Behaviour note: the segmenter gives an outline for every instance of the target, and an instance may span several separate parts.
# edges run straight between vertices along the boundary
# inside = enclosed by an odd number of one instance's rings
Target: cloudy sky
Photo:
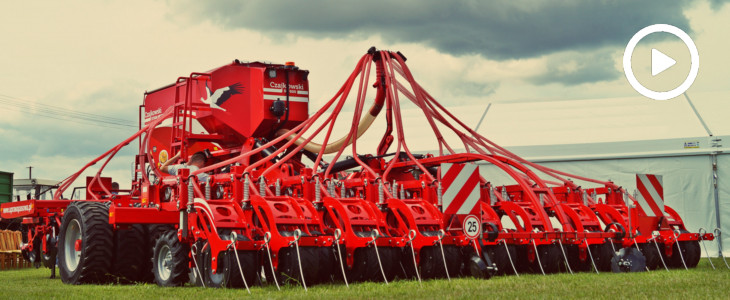
[[[357,60],[371,46],[404,52],[418,82],[449,108],[492,103],[606,98],[636,96],[623,75],[621,60],[626,43],[637,30],[655,23],[673,24],[689,33],[700,50],[702,66],[691,92],[727,90],[728,36],[730,29],[730,7],[719,1],[310,1],[68,1],[15,1],[4,4],[0,16],[0,117],[0,170],[16,172],[16,178],[27,176],[27,166],[34,166],[34,176],[61,180],[135,131],[142,93],[173,82],[177,77],[223,65],[235,59],[276,62],[293,61],[310,72],[311,112],[337,91]],[[129,178],[134,149],[129,149],[109,167],[109,176]],[[672,48],[681,43],[659,40]]]

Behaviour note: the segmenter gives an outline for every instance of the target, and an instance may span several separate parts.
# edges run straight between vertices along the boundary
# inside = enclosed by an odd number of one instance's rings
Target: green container
[[[13,173],[0,171],[0,203],[12,202],[13,188]]]

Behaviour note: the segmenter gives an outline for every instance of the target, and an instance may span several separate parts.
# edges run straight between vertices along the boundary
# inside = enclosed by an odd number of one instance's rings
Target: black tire
[[[276,278],[281,284],[302,285],[302,277],[299,271],[299,259],[297,256],[297,251],[295,247],[285,247],[280,249],[278,257],[279,261],[279,265],[276,271]],[[319,254],[316,247],[299,247],[299,251],[301,258],[302,269],[304,274],[304,280],[308,286],[316,283],[319,270]],[[264,260],[265,264],[264,269],[266,273],[266,278],[273,278],[271,271],[271,267],[268,260]]]
[[[145,234],[144,247],[145,251],[144,256],[144,263],[142,269],[142,275],[139,280],[143,282],[151,283],[155,282],[155,276],[154,276],[152,260],[153,258],[154,248],[156,244],[157,239],[164,234],[174,229],[174,226],[165,224],[153,224],[144,226],[144,236]]]
[[[517,245],[515,246],[517,257],[515,260],[515,266],[520,274],[525,273],[531,272],[531,266],[528,255],[528,248],[531,249],[534,247],[531,245]]]
[[[691,268],[696,267],[700,259],[700,249],[699,242],[695,241],[680,241],[680,242],[672,244],[672,256],[666,259],[667,265],[671,268],[684,268],[686,263],[687,268]],[[684,258],[684,263],[682,261]]]
[[[559,245],[553,244],[548,245],[538,245],[536,254],[540,256],[538,260],[537,256],[531,264],[531,268],[534,273],[542,273],[543,270],[547,274],[557,273],[560,272],[561,266],[564,263],[561,251]],[[540,265],[543,265],[541,270]]]
[[[443,249],[444,250],[443,255],[439,246],[430,246],[426,247],[423,247],[420,252],[420,263],[421,276],[423,279],[440,278],[446,278],[447,275],[444,264],[444,255],[446,258],[446,265],[450,277],[457,277],[461,268],[462,258],[458,248],[453,246],[444,246]]]
[[[241,274],[236,258],[236,254],[232,250],[220,252],[217,260],[217,272],[213,275],[210,248],[209,246],[202,252],[202,271],[206,287],[223,288],[240,288],[245,286]],[[244,276],[246,276],[246,283],[250,286],[254,283],[257,276],[257,272],[258,268],[256,251],[238,251],[238,258],[241,262],[241,266],[244,271]]]
[[[150,265],[151,259],[147,257],[149,251],[146,248],[147,244],[147,240],[144,234],[145,230],[143,226],[138,224],[132,226],[128,229],[120,229],[115,232],[114,258],[112,262],[112,269],[111,273],[115,278],[118,283],[131,283],[141,281],[149,276],[147,273],[151,274],[151,270],[147,269]]]
[[[496,250],[490,248],[493,246],[482,246],[482,255],[478,257],[473,247],[469,246],[460,248],[461,262],[462,260],[460,275],[463,276],[470,276],[476,278],[488,279],[497,274],[499,270],[491,255],[487,250]],[[447,253],[448,259],[457,260],[460,258],[458,257],[452,256]]]
[[[563,245],[567,255],[570,268],[573,272],[587,272],[591,270],[592,266],[589,255],[588,256],[587,250],[585,254],[585,259],[581,260],[580,255],[580,245]],[[567,268],[563,268],[562,272],[563,271],[568,272]]]
[[[661,262],[662,257],[656,245],[652,242],[647,242],[649,243],[640,244],[639,247],[646,260],[646,267],[650,270],[655,270],[659,268],[663,268],[662,260]],[[663,244],[659,245],[659,249],[663,249]]]
[[[328,247],[318,247],[319,257],[319,271],[317,275],[317,283],[332,283],[334,278],[335,271],[339,271],[341,275],[341,272],[339,267],[339,263],[336,259],[334,248]]]
[[[698,264],[701,258],[701,250],[699,241],[684,241],[679,243],[686,254],[685,258],[688,268],[695,268]]]
[[[496,275],[510,275],[514,274],[514,270],[512,266],[513,263],[516,264],[517,255],[517,251],[515,245],[507,245],[506,249],[504,244],[500,244],[496,245],[483,247],[483,252],[489,255],[491,261],[495,264],[497,268]],[[515,268],[517,267],[515,264]]]
[[[40,258],[42,263],[44,267],[51,269],[52,269],[56,267],[56,263],[57,253],[58,251],[56,243],[47,243],[48,251],[49,252],[45,253],[41,252]]]
[[[393,247],[379,247],[378,249],[380,253],[386,277],[389,282],[394,280],[398,275],[398,274],[402,274],[401,263],[401,249]]]
[[[375,249],[371,247],[364,247],[355,249],[353,257],[354,262],[352,268],[346,270],[348,281],[353,282],[378,281],[377,276],[380,276],[380,271],[375,251]],[[382,277],[380,277],[380,281],[382,281]]]
[[[111,268],[111,261],[113,253],[113,235],[112,228],[108,221],[108,209],[104,204],[90,201],[74,201],[66,209],[60,230],[59,241],[59,269],[62,281],[67,284],[102,283],[108,281],[108,274]],[[75,251],[75,243],[81,239],[80,251]]]
[[[595,262],[596,268],[601,272],[611,272],[611,260],[615,255],[611,246],[608,242],[604,242],[606,243],[590,245],[591,253]]]
[[[285,247],[280,249],[276,259],[278,259],[278,267],[276,270],[276,276],[279,284],[302,285],[297,253],[295,247]],[[300,247],[301,263],[305,281],[308,286],[316,283],[319,270],[319,255],[317,247]],[[272,279],[268,282],[273,282],[273,274],[271,274],[271,268],[268,259],[264,259],[264,269],[267,280]]]
[[[172,286],[180,286],[188,281],[188,254],[190,251],[189,246],[180,242],[177,237],[177,230],[171,230],[159,237],[155,244],[152,262],[155,281],[159,286],[167,287]]]
[[[40,267],[42,263],[41,260],[41,254],[42,242],[40,238],[41,237],[35,237],[33,241],[33,250],[29,252],[28,253],[28,260],[33,264],[36,269]]]

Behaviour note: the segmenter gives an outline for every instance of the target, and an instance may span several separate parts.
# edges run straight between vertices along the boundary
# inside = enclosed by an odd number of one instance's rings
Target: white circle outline
[[[470,235],[467,230],[466,225],[467,221],[473,218],[475,222],[479,223],[479,219],[474,215],[467,215],[462,222],[462,226],[464,234],[467,238],[469,238],[473,239],[478,237],[481,232],[481,228],[478,227],[480,226],[477,226],[477,231],[474,235]]]
[[[624,73],[631,86],[639,93],[649,98],[656,100],[667,100],[678,96],[686,91],[693,83],[697,76],[699,67],[699,54],[696,46],[691,38],[682,30],[674,26],[666,24],[655,24],[646,27],[637,32],[630,40],[624,52],[623,61]],[[631,63],[631,58],[636,47],[639,41],[648,35],[657,32],[664,32],[669,33],[680,38],[689,50],[691,61],[690,71],[687,77],[683,83],[673,90],[662,92],[653,91],[643,86],[637,79],[633,73]]]

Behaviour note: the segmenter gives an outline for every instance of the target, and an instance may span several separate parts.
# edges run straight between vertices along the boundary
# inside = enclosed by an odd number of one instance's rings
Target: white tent
[[[663,175],[665,203],[675,209],[683,219],[688,230],[695,232],[701,227],[711,232],[716,227],[723,228],[723,253],[730,256],[730,138],[730,118],[724,115],[730,112],[730,93],[716,93],[689,94],[691,101],[683,96],[667,101],[655,101],[640,97],[592,100],[516,103],[497,103],[490,105],[478,130],[484,136],[525,158],[559,170],[598,179],[609,179],[630,190],[635,190],[635,174],[639,173]],[[483,166],[482,170],[495,184],[508,179],[489,166]],[[712,256],[717,255],[717,242],[705,243]]]

